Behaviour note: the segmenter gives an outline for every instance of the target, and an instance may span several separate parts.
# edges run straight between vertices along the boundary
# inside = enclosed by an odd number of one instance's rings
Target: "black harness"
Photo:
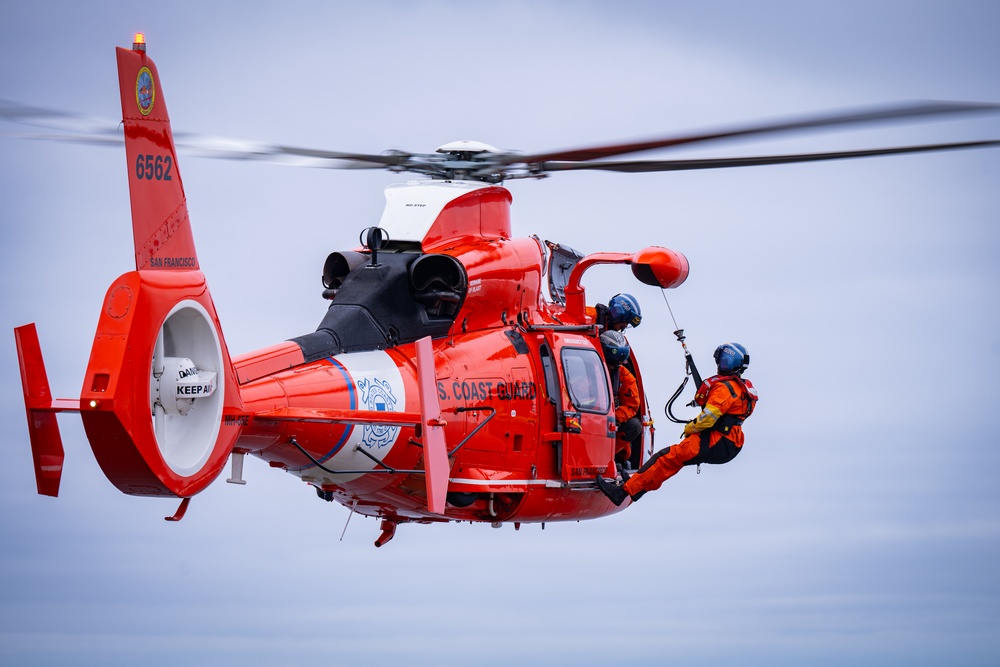
[[[731,397],[740,399],[743,405],[743,410],[739,413],[729,413],[722,415],[710,429],[706,429],[706,433],[712,430],[718,431],[727,436],[734,426],[742,425],[747,418],[753,413],[757,399],[757,394],[750,383],[737,375],[722,376],[718,375],[709,378],[702,383],[695,396],[695,402],[702,407],[706,405],[708,397],[713,387],[720,384],[726,387]],[[734,385],[739,387],[739,393]]]

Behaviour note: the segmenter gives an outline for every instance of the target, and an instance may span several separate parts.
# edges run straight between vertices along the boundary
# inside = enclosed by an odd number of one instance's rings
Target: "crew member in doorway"
[[[627,326],[638,327],[642,319],[641,311],[638,302],[635,297],[629,294],[619,294],[612,297],[606,306],[599,303],[592,309],[588,307],[588,315],[592,316],[600,331],[623,331]]]
[[[601,334],[600,339],[606,363],[608,367],[613,390],[615,405],[615,419],[617,426],[615,456],[615,460],[624,470],[627,466],[632,450],[632,443],[640,437],[642,432],[642,422],[637,415],[640,403],[637,383],[634,376],[624,364],[630,357],[630,347],[624,335],[619,331],[610,330]]]
[[[699,415],[685,426],[682,442],[659,451],[632,476],[626,478],[622,484],[599,475],[596,480],[600,490],[619,506],[628,497],[634,502],[648,491],[655,490],[686,465],[727,463],[738,455],[744,443],[742,424],[752,413],[757,401],[757,394],[750,381],[741,376],[751,362],[746,348],[736,343],[726,343],[717,347],[714,354],[718,373],[704,381],[694,397],[703,410]]]

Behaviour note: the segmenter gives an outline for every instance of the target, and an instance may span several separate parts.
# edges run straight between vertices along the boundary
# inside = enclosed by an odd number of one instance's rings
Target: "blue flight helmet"
[[[738,375],[745,371],[749,365],[750,361],[750,356],[745,347],[737,343],[724,343],[716,348],[713,356],[718,368],[719,375]]]
[[[608,324],[623,324],[638,327],[642,319],[641,312],[638,302],[631,294],[619,294],[612,297],[609,301],[607,310]]]
[[[629,358],[630,354],[630,347],[625,337],[621,332],[615,331],[607,331],[601,334],[600,339],[606,363],[610,366],[617,366]]]

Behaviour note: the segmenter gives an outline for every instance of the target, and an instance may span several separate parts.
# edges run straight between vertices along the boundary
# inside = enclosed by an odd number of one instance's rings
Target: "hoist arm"
[[[685,342],[684,329],[678,329],[673,332],[677,339],[681,343],[685,356],[687,373],[691,375],[696,383],[695,385],[696,391],[702,385],[702,379],[698,371],[693,358]]]

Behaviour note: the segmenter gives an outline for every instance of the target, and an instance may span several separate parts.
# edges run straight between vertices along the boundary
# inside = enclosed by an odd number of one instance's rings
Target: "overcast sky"
[[[12,333],[0,350],[3,461],[0,476],[0,663],[22,665],[335,664],[637,664],[994,665],[1000,662],[1000,439],[993,424],[1000,362],[1000,149],[682,174],[569,173],[511,184],[513,229],[594,253],[666,245],[690,258],[691,278],[667,296],[703,371],[716,344],[733,339],[749,347],[761,403],[746,429],[746,451],[728,466],[686,470],[624,513],[600,521],[494,528],[484,525],[401,526],[391,544],[375,550],[378,521],[355,516],[340,542],[349,511],[320,501],[301,481],[250,459],[242,488],[219,481],[195,499],[181,523],[165,523],[176,502],[125,496],[103,478],[76,415],[60,417],[67,454],[60,499],[36,496]],[[913,98],[1000,102],[1000,4],[991,1],[685,2],[254,2],[5,2],[0,28],[0,98],[114,120],[120,113],[114,50],[144,30],[175,130],[345,151],[429,150],[466,138],[524,152],[572,147]],[[232,353],[241,354],[314,330],[324,313],[320,277],[326,254],[355,246],[359,230],[378,222],[391,174],[311,170],[191,158],[181,164],[198,249]],[[1,329],[36,321],[54,394],[77,397],[106,287],[133,264],[125,159],[121,150],[27,141],[9,135],[28,129],[0,123]],[[661,410],[684,373],[663,296],[620,267],[597,267],[585,280],[591,302],[627,290],[641,299],[644,323],[628,336],[640,359],[662,447],[678,435]],[[979,119],[721,145],[698,155],[744,155],[1000,137],[1000,119]]]

